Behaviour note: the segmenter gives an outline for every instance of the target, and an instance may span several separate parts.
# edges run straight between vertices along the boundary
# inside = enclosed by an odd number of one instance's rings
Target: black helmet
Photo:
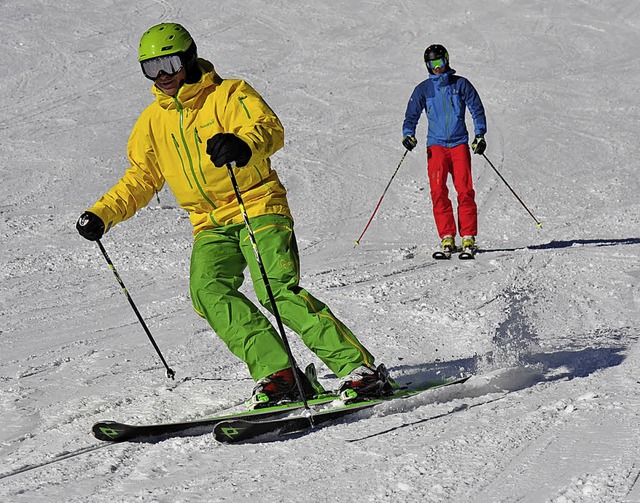
[[[446,68],[449,69],[449,56],[448,52],[445,47],[439,44],[431,44],[425,51],[424,56],[424,60],[427,67],[429,74],[434,74],[428,62],[440,59],[444,59]]]

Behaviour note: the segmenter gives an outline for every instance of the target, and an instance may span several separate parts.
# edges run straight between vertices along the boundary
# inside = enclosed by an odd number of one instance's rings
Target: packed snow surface
[[[640,445],[639,324],[640,243],[638,90],[640,86],[640,4],[635,0],[515,1],[243,1],[1,0],[0,89],[5,103],[0,109],[0,304],[0,499],[4,502],[214,502],[381,501],[396,502],[640,502]],[[331,306],[401,383],[472,374],[466,384],[387,404],[298,437],[235,445],[218,444],[210,435],[111,445],[97,441],[89,431],[101,418],[136,423],[182,420],[239,409],[253,387],[247,371],[192,309],[187,287],[192,227],[168,189],[102,241],[177,379],[170,380],[97,246],[77,236],[75,219],[118,179],[126,168],[125,146],[132,124],[152,98],[136,59],[139,37],[149,26],[166,21],[182,22],[197,40],[200,55],[212,61],[223,77],[247,79],[264,97],[284,123],[288,140],[272,161],[288,189],[300,248],[303,285]],[[456,72],[470,79],[483,98],[489,124],[487,156],[543,226],[539,227],[487,162],[477,155],[472,159],[479,212],[479,253],[475,261],[434,262],[430,253],[438,241],[431,214],[424,147],[425,118],[418,129],[420,146],[406,156],[360,246],[353,247],[402,156],[401,127],[406,103],[415,85],[427,77],[421,55],[430,43],[445,44]],[[337,378],[289,332],[294,353],[301,364],[315,362],[326,387],[336,386]]]

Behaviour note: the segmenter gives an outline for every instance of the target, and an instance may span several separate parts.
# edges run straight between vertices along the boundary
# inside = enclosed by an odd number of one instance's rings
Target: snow
[[[640,502],[639,347],[640,225],[637,168],[640,8],[636,0],[546,2],[505,0],[430,2],[411,0],[379,2],[189,1],[6,0],[2,3],[0,143],[0,275],[0,500],[10,502],[350,501],[427,502]],[[272,158],[289,192],[300,247],[304,286],[329,304],[401,383],[474,373],[467,384],[384,405],[297,438],[229,446],[217,443],[210,435],[168,439],[154,443],[103,444],[89,434],[93,423],[104,418],[139,423],[195,418],[242,406],[253,385],[246,371],[191,308],[187,284],[192,227],[167,189],[131,220],[117,227],[102,241],[177,379],[170,380],[97,247],[76,235],[75,219],[117,180],[126,167],[125,144],[132,124],[152,96],[135,60],[139,35],[151,25],[165,21],[181,21],[197,39],[200,55],[213,61],[222,77],[244,78],[260,91],[287,129],[286,147]],[[423,148],[407,155],[361,245],[353,247],[404,152],[400,139],[405,104],[414,86],[426,77],[421,54],[431,42],[447,46],[455,69],[478,88],[488,113],[488,157],[544,226],[539,228],[486,162],[473,158],[482,251],[475,261],[434,262],[429,255],[437,239],[430,210]],[[316,362],[324,385],[335,386],[336,378],[290,333],[292,349],[300,363]],[[418,131],[422,147],[426,130],[424,118]]]

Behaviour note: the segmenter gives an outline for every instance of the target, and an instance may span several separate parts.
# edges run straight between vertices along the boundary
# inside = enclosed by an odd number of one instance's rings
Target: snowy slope
[[[640,502],[639,349],[640,213],[637,167],[640,9],[636,0],[550,2],[502,0],[319,2],[96,1],[8,0],[0,2],[0,90],[6,101],[0,109],[0,422],[0,501],[143,502],[209,501]],[[304,286],[327,302],[401,382],[474,373],[468,384],[383,407],[293,440],[231,446],[217,444],[210,436],[170,439],[153,444],[102,445],[90,435],[91,424],[100,419],[146,422],[192,418],[238,406],[253,387],[246,371],[191,308],[187,284],[192,227],[167,190],[131,220],[115,228],[103,242],[177,378],[169,379],[97,247],[76,235],[77,216],[114,183],[126,167],[125,144],[132,124],[152,96],[135,60],[139,36],[148,27],[164,20],[184,23],[222,76],[247,79],[281,117],[287,131],[286,146],[273,160],[289,191],[301,253]],[[434,41],[448,47],[454,67],[479,89],[489,116],[488,156],[544,226],[539,228],[483,159],[473,158],[482,251],[474,262],[434,263],[429,254],[437,239],[430,211],[423,148],[408,154],[360,247],[353,246],[402,156],[401,127],[405,105],[414,86],[427,76],[421,59],[425,47]],[[300,363],[315,361],[326,386],[337,381],[291,334],[291,344]],[[421,147],[427,127],[420,123]]]

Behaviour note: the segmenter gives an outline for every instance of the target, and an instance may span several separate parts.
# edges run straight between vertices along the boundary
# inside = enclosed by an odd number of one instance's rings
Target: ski
[[[437,260],[447,260],[451,258],[451,256],[452,252],[448,250],[443,250],[439,249],[435,251],[434,251],[431,257]]]
[[[432,258],[439,260],[447,260],[451,258],[452,254],[459,252],[460,248],[453,246],[446,245],[448,246],[441,246],[436,249],[432,254]]]
[[[110,442],[137,441],[146,438],[169,436],[192,436],[210,433],[215,425],[222,421],[237,419],[250,419],[254,420],[281,417],[289,414],[293,411],[304,408],[303,402],[292,402],[283,404],[262,408],[215,416],[210,416],[198,419],[178,422],[134,425],[109,420],[96,422],[92,428],[93,435],[99,440]],[[332,393],[326,394],[306,401],[310,405],[320,405],[337,400],[338,396]]]
[[[216,440],[226,443],[235,443],[256,438],[268,434],[274,434],[280,436],[307,431],[343,417],[391,400],[411,397],[426,391],[452,385],[464,383],[469,377],[459,379],[433,382],[421,387],[413,389],[402,389],[391,395],[336,406],[332,403],[323,408],[315,408],[310,412],[297,410],[295,415],[285,415],[278,417],[259,418],[255,417],[230,418],[216,423],[213,430]]]
[[[477,251],[477,247],[468,247],[460,250],[458,257],[461,260],[471,260],[475,259],[475,255]]]
[[[451,258],[452,254],[457,253],[461,250],[457,247],[452,248],[448,247],[443,248],[439,247],[433,252],[432,257],[437,260],[447,260]]]
[[[92,432],[96,438],[103,441],[117,442],[131,440],[135,441],[146,437],[199,435],[211,432],[213,425],[222,420],[244,417],[257,418],[275,417],[288,414],[293,410],[305,407],[302,401],[297,402],[285,402],[280,404],[232,413],[187,421],[141,425],[134,425],[112,421],[102,421],[93,425]],[[315,366],[312,362],[306,367],[304,372],[315,391],[315,396],[307,400],[307,404],[313,404],[317,405],[336,400],[338,396],[328,391],[319,383]]]
[[[371,401],[369,402],[356,402],[333,409],[328,409],[316,411],[311,414],[302,414],[277,418],[268,418],[264,420],[237,419],[219,422],[214,426],[213,431],[216,440],[225,443],[236,443],[269,434],[274,434],[282,436],[305,431],[319,426],[330,421],[334,421],[342,417],[374,406],[381,402]]]
[[[477,252],[477,248],[468,247],[463,249],[457,249],[452,251],[439,249],[435,250],[432,254],[432,258],[439,260],[446,260],[450,259],[453,253],[458,253],[458,258],[461,260],[470,260],[474,259]]]

